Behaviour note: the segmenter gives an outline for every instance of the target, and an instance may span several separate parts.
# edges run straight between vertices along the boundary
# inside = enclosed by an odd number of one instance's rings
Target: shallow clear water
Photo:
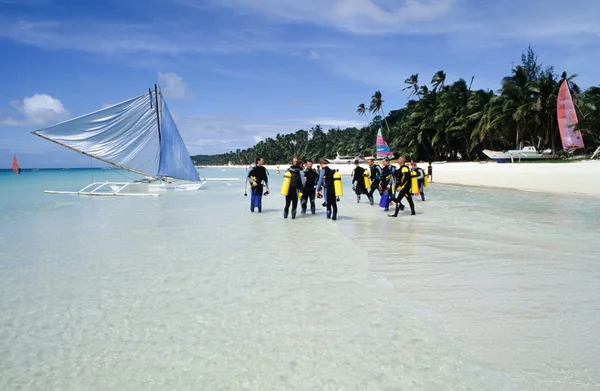
[[[250,214],[242,182],[210,182],[197,192],[169,193],[159,197],[84,197],[44,194],[43,189],[76,190],[95,180],[124,180],[121,170],[23,172],[21,176],[0,173],[0,389],[125,390],[201,389],[328,390],[593,390],[600,384],[600,342],[598,336],[600,278],[597,263],[600,258],[597,199],[442,186],[429,187],[427,203],[417,202],[418,216],[389,219],[378,206],[357,205],[347,178],[337,223],[325,219],[322,207],[315,216],[284,220],[277,173],[271,172],[273,194],[265,197],[263,214]],[[203,170],[201,176],[243,176],[243,169]]]

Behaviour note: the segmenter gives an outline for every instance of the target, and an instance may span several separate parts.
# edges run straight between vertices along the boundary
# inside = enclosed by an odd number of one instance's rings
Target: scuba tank
[[[283,181],[280,193],[285,196],[287,196],[290,188],[291,182],[292,173],[288,171],[286,171],[283,177]]]
[[[333,179],[335,194],[336,197],[343,196],[342,183],[341,179],[341,175],[340,173],[336,171],[333,175]]]
[[[417,180],[418,173],[414,170],[413,169],[410,173],[411,177],[411,193],[413,193],[415,195],[419,195],[420,193],[418,183],[418,178]]]
[[[365,187],[366,189],[370,189],[371,185],[371,183],[369,175],[369,171],[367,170],[365,170],[363,174]]]
[[[423,182],[424,187],[428,187],[429,183],[428,174],[427,176],[425,172],[424,171],[423,169],[424,177],[424,184]]]

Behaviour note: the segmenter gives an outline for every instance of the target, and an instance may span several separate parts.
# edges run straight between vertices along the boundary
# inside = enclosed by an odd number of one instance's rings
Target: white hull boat
[[[551,154],[551,150],[545,150],[540,153],[533,146],[527,146],[521,149],[502,151],[483,150],[483,153],[491,159],[499,163],[519,161],[523,161],[536,160],[557,158],[557,156]]]
[[[358,159],[359,163],[363,163],[366,161],[365,160],[357,156],[342,156],[338,153],[334,159],[328,159],[329,163],[334,164],[353,164]]]

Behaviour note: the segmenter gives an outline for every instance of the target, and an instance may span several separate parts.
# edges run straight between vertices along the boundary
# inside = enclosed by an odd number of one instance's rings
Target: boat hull
[[[517,161],[530,161],[543,160],[556,159],[558,156],[546,153],[540,153],[536,151],[511,150],[509,151],[499,151],[483,150],[483,153],[489,158],[493,160],[498,163],[507,163]]]
[[[146,192],[150,193],[172,191],[196,191],[200,189],[206,182],[202,182],[194,183],[185,183],[175,182],[171,183],[157,182],[156,183],[150,182],[134,182],[129,185],[130,191],[137,192]],[[118,191],[120,187],[119,185],[115,185],[109,184],[109,185],[114,192]]]

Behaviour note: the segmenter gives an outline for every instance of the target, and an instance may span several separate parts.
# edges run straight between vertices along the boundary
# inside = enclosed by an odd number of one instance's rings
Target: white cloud
[[[164,73],[158,72],[158,81],[161,86],[161,90],[164,95],[169,98],[176,99],[184,99],[189,97],[189,93],[187,85],[180,76],[174,73]]]
[[[24,119],[20,120],[16,120],[10,117],[0,121],[0,124],[7,126],[40,126],[52,122],[59,122],[69,117],[69,113],[64,107],[60,100],[46,94],[36,94],[21,100],[13,100],[10,104],[23,115]]]
[[[319,59],[320,57],[320,55],[314,50],[310,50],[308,56],[311,59]]]
[[[315,24],[325,27],[332,27],[342,31],[361,34],[374,34],[392,32],[405,32],[411,28],[415,28],[424,22],[431,22],[447,15],[460,0],[331,0],[327,1],[313,0],[213,0],[213,4],[238,10],[249,10],[260,13],[274,20],[283,20]],[[192,6],[204,2],[195,0],[175,0],[175,2]]]

